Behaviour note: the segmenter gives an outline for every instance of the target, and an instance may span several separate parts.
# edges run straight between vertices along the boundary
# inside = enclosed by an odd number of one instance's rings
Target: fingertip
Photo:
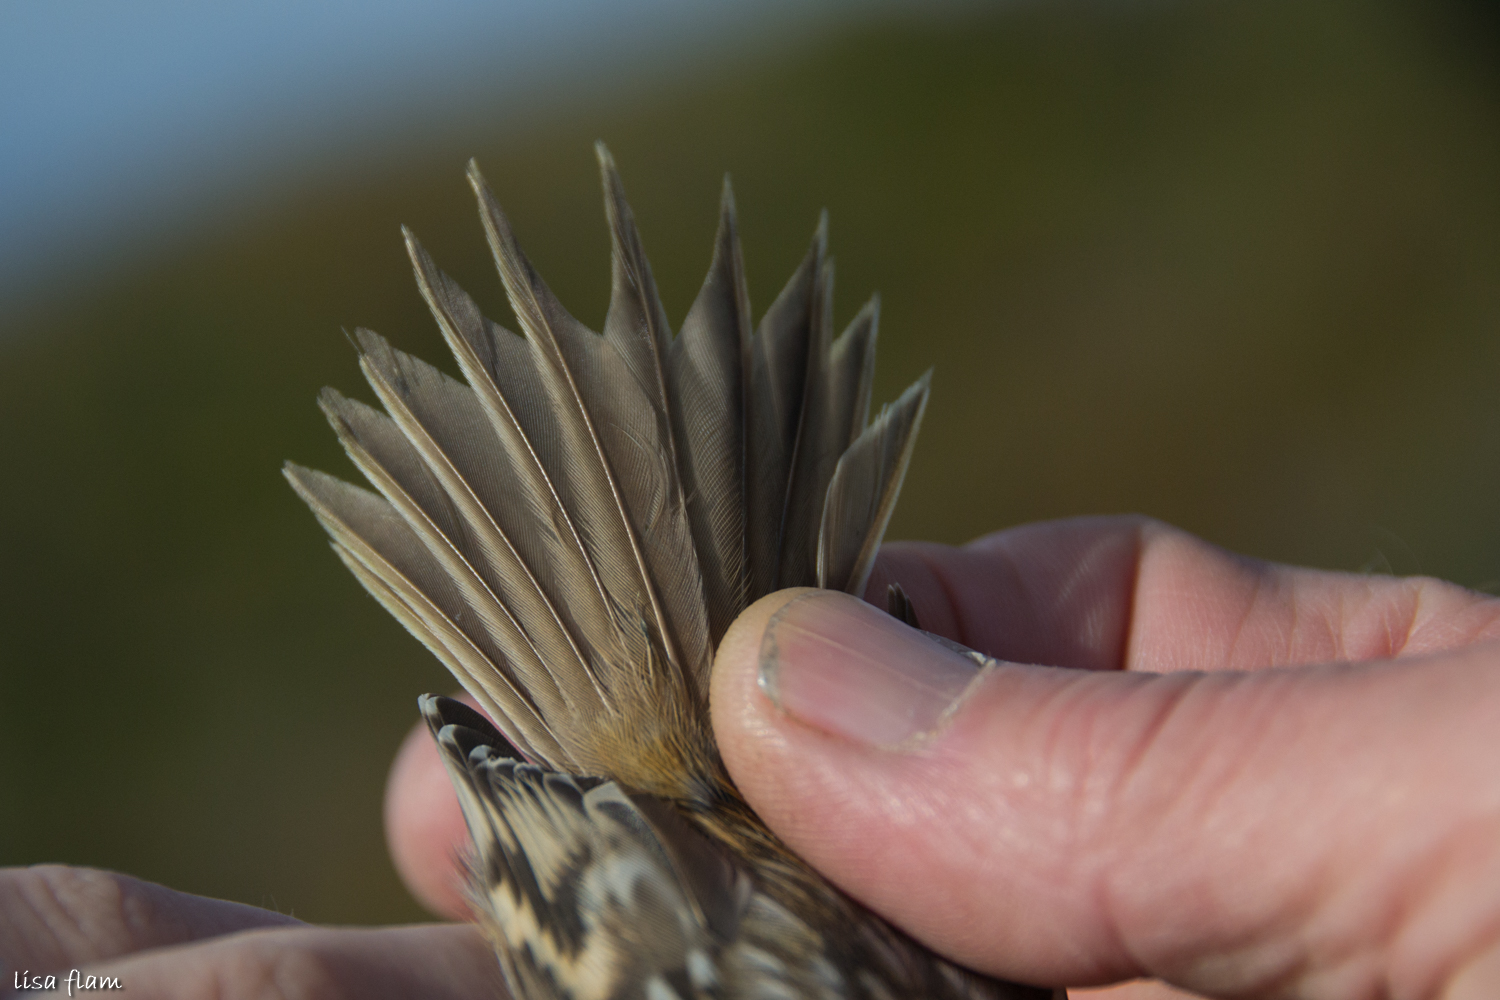
[[[465,875],[459,860],[469,841],[459,804],[427,727],[419,722],[404,740],[391,767],[384,804],[385,829],[394,867],[407,888],[422,905],[436,915],[451,919],[467,919],[471,912],[464,893]]]

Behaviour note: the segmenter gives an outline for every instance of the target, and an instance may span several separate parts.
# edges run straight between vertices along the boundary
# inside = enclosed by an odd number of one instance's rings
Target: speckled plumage
[[[472,898],[513,993],[521,1000],[756,998],[1035,1000],[1053,992],[984,978],[946,963],[845,896],[785,848],[742,799],[722,766],[710,730],[706,693],[714,649],[735,616],[757,598],[781,587],[813,585],[862,593],[904,475],[929,390],[926,376],[868,423],[878,308],[873,299],[835,339],[825,220],[794,277],[753,329],[728,181],[710,273],[678,336],[672,337],[612,159],[598,147],[613,245],[613,294],[602,337],[569,316],[531,267],[474,165],[469,175],[522,338],[489,321],[407,233],[418,282],[469,384],[461,384],[367,331],[357,332],[361,366],[386,413],[325,390],[320,402],[347,451],[380,495],[289,463],[286,475],[329,532],[335,550],[368,590],[444,662],[490,717],[449,699],[424,697],[421,709],[441,747],[474,841]],[[912,622],[911,602],[896,594],[892,611]]]

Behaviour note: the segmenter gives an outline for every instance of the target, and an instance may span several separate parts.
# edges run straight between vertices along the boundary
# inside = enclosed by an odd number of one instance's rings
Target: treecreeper
[[[467,381],[465,385],[364,329],[356,333],[360,367],[386,412],[324,389],[319,404],[373,492],[289,463],[284,471],[358,581],[451,671],[485,714],[452,699],[425,695],[419,706],[439,745],[473,839],[470,898],[517,1000],[807,999],[812,1000],[1045,1000],[1062,992],[990,979],[945,961],[842,893],[783,845],[740,796],[715,748],[708,708],[709,676],[716,646],[735,617],[757,598],[780,588],[808,585],[862,594],[907,468],[930,388],[926,375],[869,421],[878,311],[873,298],[835,338],[825,216],[802,263],[757,325],[753,327],[731,188],[726,178],[709,274],[675,337],[671,332],[616,168],[603,145],[597,147],[612,245],[612,296],[601,336],[568,314],[532,267],[474,163],[467,171],[500,275],[524,337],[497,325],[405,234],[418,285]],[[911,603],[892,587],[890,610],[915,624]]]

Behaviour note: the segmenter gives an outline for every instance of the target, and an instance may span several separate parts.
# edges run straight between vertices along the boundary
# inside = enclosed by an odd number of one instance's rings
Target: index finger
[[[1000,531],[959,548],[928,543],[890,543],[883,548],[865,598],[884,607],[887,584],[899,582],[911,598],[923,628],[1005,661],[1091,669],[1125,669],[1155,672],[1241,670],[1392,658],[1460,648],[1481,639],[1500,637],[1500,601],[1435,579],[1381,577],[1288,567],[1235,555],[1161,522],[1138,516],[1112,516],[1043,522]]]
[[[301,922],[289,916],[238,903],[195,896],[114,872],[58,865],[0,869],[0,953],[15,970],[27,967],[47,971],[106,960],[137,952],[259,928],[301,926]]]

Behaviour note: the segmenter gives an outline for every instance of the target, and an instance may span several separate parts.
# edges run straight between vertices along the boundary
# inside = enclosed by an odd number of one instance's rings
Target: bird
[[[425,694],[418,706],[439,747],[470,833],[469,896],[516,1000],[1046,1000],[1066,993],[987,977],[944,960],[840,891],[780,841],[737,791],[715,747],[707,702],[713,654],[735,616],[766,593],[802,585],[863,594],[907,469],[930,392],[930,370],[870,420],[879,300],[874,298],[834,337],[833,278],[825,211],[801,265],[753,326],[732,187],[725,176],[709,272],[678,333],[672,333],[613,157],[596,144],[612,247],[612,293],[601,334],[572,317],[533,268],[474,160],[467,169],[485,232],[521,334],[492,322],[403,227],[417,283],[466,381],[459,381],[362,328],[353,337],[361,370],[385,411],[324,388],[318,404],[372,491],[289,462],[283,472],[327,532],[334,551],[368,592],[449,669],[484,712],[455,699]],[[911,599],[892,584],[888,610],[917,626]]]

